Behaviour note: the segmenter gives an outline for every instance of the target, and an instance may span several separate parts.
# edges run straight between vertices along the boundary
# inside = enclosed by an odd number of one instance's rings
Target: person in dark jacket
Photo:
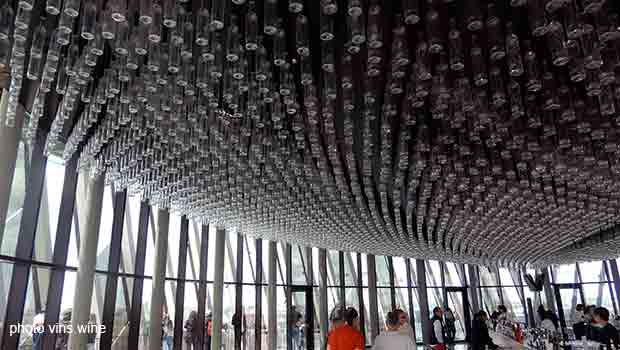
[[[454,343],[456,334],[456,320],[453,311],[449,308],[447,308],[445,312],[444,318],[445,324],[446,339],[446,343],[449,344]]]
[[[619,345],[620,341],[620,337],[617,329],[613,325],[609,324],[609,311],[603,307],[596,307],[593,312],[593,322],[591,326],[590,339],[600,343],[606,345],[607,349],[612,349],[616,350],[620,349]]]
[[[436,350],[442,350],[446,349],[446,335],[444,323],[443,318],[443,312],[442,308],[437,306],[433,310],[433,316],[430,321],[431,321],[431,335],[430,339],[432,348]]]
[[[485,350],[486,346],[492,349],[497,349],[498,347],[491,339],[487,325],[488,316],[485,311],[481,311],[475,314],[472,326],[471,345],[471,350]]]

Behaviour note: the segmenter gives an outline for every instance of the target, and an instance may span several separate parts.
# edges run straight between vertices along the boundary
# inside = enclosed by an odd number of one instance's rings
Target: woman
[[[399,316],[400,312],[392,311],[393,312],[388,312],[386,320],[386,332],[382,333],[376,337],[373,349],[376,350],[416,350],[416,345],[411,340],[407,334],[400,332],[400,328],[401,326]]]
[[[456,323],[455,317],[451,309],[447,308],[444,316],[445,320],[445,321],[446,343],[449,344],[454,342],[456,333],[456,327],[455,323]]]
[[[346,309],[341,306],[337,306],[332,312],[330,316],[332,327],[328,337],[328,350],[365,350],[364,337],[359,330],[349,324],[351,320],[351,324],[355,324],[355,320],[354,314],[358,314],[356,310],[352,308]]]
[[[494,344],[489,334],[489,331],[487,326],[488,316],[485,311],[479,311],[474,317],[472,328],[471,343],[471,350],[485,350],[487,346],[492,349],[498,348],[496,344]]]

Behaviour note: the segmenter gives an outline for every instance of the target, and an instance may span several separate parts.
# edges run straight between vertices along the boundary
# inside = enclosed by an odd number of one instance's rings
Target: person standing
[[[190,349],[197,350],[194,346],[196,342],[194,341],[195,337],[195,334],[197,330],[196,326],[197,324],[197,311],[191,311],[187,319],[184,324],[184,329],[183,338],[186,345],[186,349]]]
[[[609,323],[609,311],[603,307],[598,307],[593,310],[592,316],[593,320],[591,328],[590,339],[597,342],[605,345],[607,349],[614,350],[620,349],[620,337],[617,329]]]
[[[365,350],[364,338],[360,331],[346,323],[346,314],[352,311],[347,312],[345,308],[341,306],[337,306],[331,313],[330,318],[332,325],[332,329],[328,336],[328,341],[327,350]]]
[[[212,315],[213,314],[209,313],[206,318],[205,326],[206,330],[205,345],[205,350],[210,350],[211,346],[212,330]]]
[[[164,309],[162,320],[162,346],[163,350],[173,350],[173,345],[174,327],[172,322],[169,316]]]
[[[446,339],[445,332],[445,328],[443,318],[443,311],[441,307],[438,306],[433,309],[433,316],[431,319],[431,345],[433,349],[438,350],[446,350],[445,339]]]
[[[448,344],[454,343],[455,338],[456,334],[456,320],[454,315],[451,309],[447,307],[444,318],[445,322],[446,342]]]
[[[488,317],[487,313],[484,311],[479,311],[474,317],[472,328],[471,345],[471,350],[485,350],[487,346],[491,349],[496,349],[498,348],[496,344],[494,344],[489,334],[489,330],[487,325]]]
[[[44,311],[42,311],[35,315],[33,319],[32,340],[32,350],[40,350],[42,347],[42,342],[44,330],[44,324],[45,316]]]
[[[410,320],[408,315],[404,310],[400,309],[395,309],[394,312],[397,313],[399,320],[400,327],[399,330],[402,333],[407,335],[415,345],[416,342],[415,335],[412,327],[410,323]]]
[[[399,317],[400,317],[402,313],[397,311],[388,312],[386,319],[386,332],[382,333],[376,337],[375,341],[374,350],[416,350],[416,345],[412,341],[408,335],[400,331],[401,325]]]

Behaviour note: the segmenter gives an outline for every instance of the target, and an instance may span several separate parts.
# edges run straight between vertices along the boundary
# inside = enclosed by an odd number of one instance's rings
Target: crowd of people
[[[610,313],[606,308],[593,305],[588,305],[578,304],[575,309],[575,318],[573,321],[572,329],[576,339],[579,340],[585,339],[595,341],[606,345],[607,349],[620,349],[620,338],[618,330],[610,323]]]
[[[365,348],[364,339],[359,327],[359,317],[356,309],[352,307],[346,308],[337,306],[330,315],[331,326],[328,338],[328,350],[359,350]],[[404,310],[397,308],[387,313],[385,320],[385,327],[375,339],[373,349],[378,350],[412,350],[417,348],[415,335],[408,315]],[[433,350],[445,350],[449,344],[454,342],[456,334],[456,320],[453,311],[448,308],[444,311],[441,307],[434,307],[431,322],[432,327],[430,337]]]

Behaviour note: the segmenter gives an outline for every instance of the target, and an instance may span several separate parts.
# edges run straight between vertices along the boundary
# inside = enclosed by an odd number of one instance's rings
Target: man
[[[606,345],[607,349],[613,350],[615,349],[619,349],[620,337],[617,329],[613,325],[609,324],[609,311],[603,307],[596,307],[593,312],[593,321],[591,333],[591,339],[602,344]]]
[[[489,331],[487,326],[488,316],[485,311],[481,311],[475,314],[473,323],[472,327],[471,344],[471,350],[484,350],[488,348],[491,349],[496,349],[498,348],[496,344],[494,344],[489,334]]]
[[[365,346],[364,339],[360,331],[346,323],[346,318],[347,312],[345,308],[341,306],[337,306],[332,312],[330,318],[332,325],[332,329],[328,337],[328,343],[327,350],[364,350]]]
[[[409,316],[408,315],[404,310],[400,309],[395,309],[394,311],[398,316],[400,327],[399,331],[404,334],[408,336],[415,345],[416,341],[413,329],[411,325],[410,324]]]
[[[376,337],[375,341],[374,350],[415,350],[416,346],[407,334],[405,334],[400,331],[401,325],[400,316],[405,312],[399,312],[396,311],[388,312],[386,319],[386,325],[387,331]]]
[[[443,311],[441,307],[438,306],[433,309],[433,316],[431,319],[431,323],[432,327],[431,332],[431,346],[436,350],[446,350],[445,339],[445,330],[443,320]]]

